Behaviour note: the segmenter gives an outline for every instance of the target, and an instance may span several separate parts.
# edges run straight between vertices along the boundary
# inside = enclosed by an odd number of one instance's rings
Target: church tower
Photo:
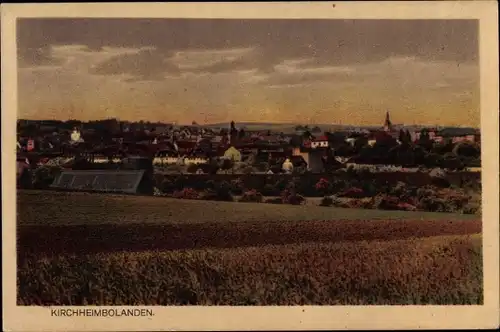
[[[386,114],[386,116],[384,124],[384,131],[388,132],[392,131],[392,123],[390,119],[389,111],[387,111]]]

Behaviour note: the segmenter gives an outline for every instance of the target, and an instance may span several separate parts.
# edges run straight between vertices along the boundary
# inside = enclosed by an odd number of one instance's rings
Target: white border
[[[443,328],[494,328],[499,326],[499,261],[498,246],[499,226],[498,139],[499,135],[498,90],[498,18],[496,1],[466,1],[454,2],[441,1],[431,2],[336,2],[333,9],[333,2],[293,3],[156,3],[70,4],[9,4],[1,6],[2,40],[2,148],[3,266],[3,305],[4,331],[57,331],[168,330],[218,330],[285,329],[289,330],[338,329],[406,329]],[[47,307],[18,307],[15,303],[16,294],[15,227],[16,223],[15,166],[15,125],[17,109],[16,44],[15,21],[17,17],[110,17],[187,18],[278,18],[301,19],[307,18],[352,19],[480,19],[481,103],[483,202],[484,278],[485,300],[484,306],[405,306],[261,307],[154,307],[155,318],[52,318]]]

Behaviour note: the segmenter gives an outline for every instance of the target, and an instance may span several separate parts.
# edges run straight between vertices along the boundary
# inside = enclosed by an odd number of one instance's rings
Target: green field
[[[329,220],[450,220],[458,221],[477,220],[479,216],[462,214],[372,210],[313,206],[309,205],[301,206],[266,204],[184,200],[160,197],[145,197],[135,196],[44,191],[19,191],[18,198],[18,223],[22,225],[91,225],[135,223],[196,223],[219,222],[300,221]]]
[[[165,198],[41,191],[18,191],[18,305],[253,305],[402,304],[483,304],[481,222],[480,216],[439,213],[342,209],[329,207],[177,200]]]

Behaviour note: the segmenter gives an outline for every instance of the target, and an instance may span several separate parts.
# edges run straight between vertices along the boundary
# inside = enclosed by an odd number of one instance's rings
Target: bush
[[[172,193],[177,190],[179,190],[179,189],[176,185],[175,181],[173,181],[167,178],[164,178],[160,183],[158,188],[161,192],[166,193]]]
[[[467,205],[463,208],[462,213],[465,214],[478,214],[478,212],[480,212],[479,206]]]
[[[213,180],[208,180],[206,183],[206,188],[209,189],[213,189],[211,190],[215,189],[216,185],[216,182]]]
[[[446,212],[446,204],[445,200],[442,199],[435,196],[430,196],[432,197],[425,197],[420,200],[417,206],[419,210],[421,210],[431,212]]]
[[[283,202],[282,198],[270,198],[265,200],[265,203],[272,204],[283,204]]]
[[[306,199],[302,196],[298,194],[293,190],[284,190],[281,195],[282,200],[284,204],[298,205],[302,204],[306,202]]]
[[[425,186],[418,189],[416,194],[418,199],[420,200],[426,197],[436,196],[436,192],[433,187],[429,186]]]
[[[209,189],[205,190],[201,197],[201,198],[205,200],[224,201],[233,201],[233,197],[231,193],[231,188],[230,184],[225,181],[224,182],[217,184],[214,189]]]
[[[470,197],[464,193],[465,192],[458,190],[444,189],[438,194],[446,201],[447,209],[448,211],[452,212],[461,210],[466,206],[470,199]]]
[[[58,166],[42,166],[35,169],[32,174],[33,178],[33,188],[38,189],[45,189],[49,187],[53,183],[56,178],[61,172],[63,169]]]
[[[161,190],[156,187],[154,187],[153,190],[153,196],[165,196],[165,195]]]
[[[292,169],[292,174],[296,174],[301,175],[306,174],[308,170],[307,169],[305,166],[297,166],[299,167],[294,167],[293,171]]]
[[[249,165],[244,167],[239,171],[243,174],[247,174],[246,175],[250,174],[254,174],[258,172],[259,171],[255,168]]]
[[[334,201],[332,197],[328,196],[324,196],[326,197],[323,197],[321,201],[320,206],[324,206],[328,207],[333,205]]]
[[[355,187],[351,188],[350,188],[339,194],[339,197],[356,198],[362,198],[366,197],[366,196],[363,190],[359,188]]]
[[[174,198],[183,199],[198,199],[200,198],[200,194],[195,190],[191,188],[184,188],[184,189],[177,191],[174,192],[173,196]]]
[[[189,173],[196,173],[199,167],[197,164],[189,164],[187,167],[186,171]]]
[[[265,196],[274,196],[279,194],[279,190],[277,190],[274,186],[270,184],[265,184],[263,188],[262,193]]]
[[[174,165],[169,165],[164,167],[163,170],[165,173],[170,174],[181,174],[184,172],[185,168],[184,166],[173,164]]]
[[[266,162],[260,162],[256,164],[255,165],[255,169],[256,167],[257,171],[261,172],[265,172],[269,170],[269,164]]]
[[[372,197],[376,196],[379,192],[377,189],[376,185],[372,182],[374,181],[366,181],[368,182],[363,182],[362,186],[362,190],[363,190],[365,196]]]
[[[400,197],[407,194],[407,187],[406,183],[400,181],[390,190],[389,194],[393,196],[397,196]]]
[[[397,208],[398,210],[409,211],[415,211],[417,210],[416,206],[408,203],[402,202],[403,203],[398,203]]]
[[[332,185],[327,179],[323,178],[322,178],[315,184],[315,188],[320,194],[324,195],[328,195],[330,194],[332,189]]]
[[[236,195],[240,195],[243,193],[244,189],[244,185],[240,178],[235,180],[232,180],[230,184],[230,189],[232,193]],[[216,186],[212,187],[215,188],[215,187]]]
[[[400,208],[400,202],[398,198],[398,197],[386,195],[382,195],[380,200],[377,206],[376,207],[377,209],[390,210],[399,210]]]
[[[244,192],[244,193],[242,197],[241,197],[239,201],[242,202],[248,202],[261,203],[263,200],[263,195],[257,191],[255,190],[251,190]]]

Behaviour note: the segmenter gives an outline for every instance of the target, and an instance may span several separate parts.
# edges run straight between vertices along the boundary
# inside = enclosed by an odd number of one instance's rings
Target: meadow
[[[306,205],[301,206],[180,200],[167,198],[19,190],[18,195],[17,226],[18,248],[18,305],[78,305],[87,304],[110,305],[206,305],[383,304],[482,304],[482,289],[481,218],[475,215],[438,213],[347,209]]]

